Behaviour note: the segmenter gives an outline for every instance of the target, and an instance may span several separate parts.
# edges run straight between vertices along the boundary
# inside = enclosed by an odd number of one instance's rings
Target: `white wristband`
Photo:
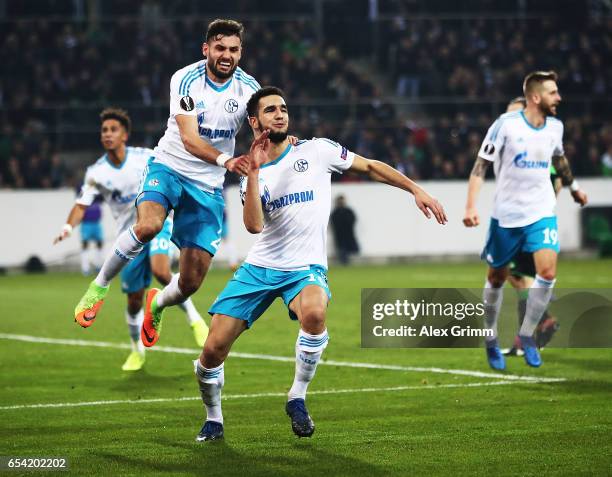
[[[574,179],[570,186],[569,186],[571,191],[574,192],[579,190],[579,186],[578,181]]]
[[[67,223],[63,225],[62,230],[62,235],[70,236],[71,235],[73,231],[73,227],[68,223]]]
[[[216,164],[221,167],[224,167],[226,162],[231,159],[232,159],[232,156],[229,155],[224,153],[221,153],[216,159]]]

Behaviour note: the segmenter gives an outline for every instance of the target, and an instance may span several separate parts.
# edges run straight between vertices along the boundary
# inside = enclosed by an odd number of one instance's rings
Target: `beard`
[[[227,79],[231,77],[234,73],[237,67],[237,64],[234,64],[232,68],[226,73],[219,70],[216,66],[216,64],[208,63],[207,66],[216,77],[220,79]]]
[[[286,130],[284,131],[272,131],[270,132],[268,137],[272,143],[278,144],[283,142],[287,137],[288,135],[288,131]]]
[[[539,107],[544,116],[556,116],[556,111],[553,110],[553,105],[544,104],[540,104]]]

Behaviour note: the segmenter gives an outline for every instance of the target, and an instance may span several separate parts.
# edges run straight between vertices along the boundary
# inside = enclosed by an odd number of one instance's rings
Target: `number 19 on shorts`
[[[544,235],[543,243],[545,244],[549,244],[556,245],[558,241],[558,232],[556,229],[552,228],[547,228],[542,231]]]

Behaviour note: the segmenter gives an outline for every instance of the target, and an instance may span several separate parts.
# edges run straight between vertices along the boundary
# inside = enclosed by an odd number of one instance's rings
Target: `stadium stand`
[[[565,123],[566,149],[578,177],[608,174],[612,129],[609,113],[612,99],[612,20],[598,9],[601,2],[538,2],[537,11],[519,7],[530,2],[496,2],[485,0],[463,2],[410,0],[381,2],[377,13],[368,8],[375,2],[339,0],[312,2],[246,2],[238,0],[224,2],[223,10],[200,13],[197,2],[148,0],[143,2],[42,0],[38,2],[0,2],[0,60],[3,66],[0,81],[0,188],[50,188],[74,185],[80,179],[78,170],[98,155],[97,114],[107,104],[128,108],[135,124],[131,144],[155,146],[167,118],[168,80],[177,67],[199,59],[203,25],[214,16],[232,16],[245,22],[247,33],[242,67],[262,83],[282,85],[292,102],[293,131],[301,137],[322,136],[335,138],[362,154],[388,162],[417,179],[458,179],[467,177],[480,142],[493,117],[503,112],[508,99],[520,94],[522,77],[532,69],[557,68],[564,102],[559,113]],[[243,129],[236,152],[244,150],[249,137]]]

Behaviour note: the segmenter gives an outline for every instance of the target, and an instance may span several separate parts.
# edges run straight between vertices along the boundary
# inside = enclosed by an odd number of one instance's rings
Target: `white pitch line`
[[[493,379],[499,379],[511,381],[538,382],[553,382],[564,381],[564,378],[549,378],[533,376],[526,376],[458,369],[449,369],[434,367],[418,367],[355,362],[324,360],[318,364],[330,366],[410,372],[424,372],[455,375]],[[117,349],[132,349],[130,344],[96,341],[49,338],[24,335],[0,333],[0,339],[48,344],[56,344],[74,346],[97,347]],[[231,352],[230,356],[243,359],[256,359],[272,361],[289,362],[294,363],[296,358],[262,354]],[[151,351],[194,355],[201,353],[199,349],[156,346]]]
[[[504,385],[514,385],[516,382],[504,380],[500,381],[452,384],[408,386],[385,387],[375,388],[361,388],[339,389],[309,391],[308,395],[326,395],[356,393],[391,392],[395,392],[411,390],[426,390],[448,388],[469,388]],[[15,410],[28,409],[82,407],[127,404],[138,404],[159,403],[193,401],[199,401],[202,397],[181,397],[177,398],[164,398],[121,400],[112,400],[81,402],[53,403],[46,403],[19,405],[4,406],[0,407],[0,410]],[[286,392],[271,392],[267,393],[237,394],[222,395],[222,400],[249,399],[271,397],[287,397]],[[549,381],[539,379],[524,384],[545,383],[549,383]]]

